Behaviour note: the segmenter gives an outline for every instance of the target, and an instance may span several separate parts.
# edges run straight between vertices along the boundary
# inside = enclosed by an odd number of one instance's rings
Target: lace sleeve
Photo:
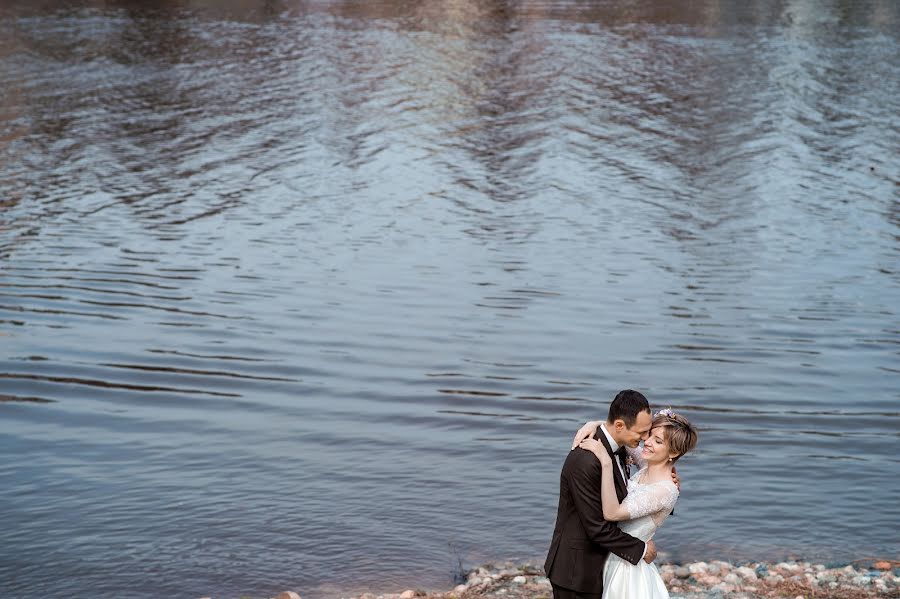
[[[671,511],[677,500],[679,493],[675,485],[670,481],[664,481],[647,485],[640,485],[628,494],[622,504],[627,509],[630,519],[635,519],[645,515],[652,514],[664,510]]]
[[[627,451],[633,462],[639,469],[645,467],[645,462],[641,455],[641,447],[635,448],[627,448]]]

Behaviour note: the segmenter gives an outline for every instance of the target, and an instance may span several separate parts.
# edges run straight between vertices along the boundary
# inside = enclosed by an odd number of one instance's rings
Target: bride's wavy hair
[[[652,421],[651,430],[662,426],[664,439],[669,450],[678,453],[672,459],[673,463],[696,447],[699,436],[696,428],[688,419],[681,415],[668,410],[657,414]]]

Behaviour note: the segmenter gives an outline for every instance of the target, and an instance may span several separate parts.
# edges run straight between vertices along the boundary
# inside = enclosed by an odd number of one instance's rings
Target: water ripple
[[[0,8],[0,347],[0,448],[17,457],[0,467],[0,575],[2,595],[123,595],[140,587],[155,595],[268,593],[298,587],[311,597],[345,596],[362,590],[449,586],[449,562],[542,556],[550,536],[559,465],[579,424],[602,416],[610,396],[621,387],[641,387],[656,407],[671,406],[698,422],[703,442],[681,468],[686,485],[677,518],[666,524],[664,549],[675,559],[751,559],[776,555],[835,560],[896,551],[892,442],[897,438],[900,212],[896,150],[900,145],[900,15],[891,1],[850,2],[837,8],[807,2],[579,3],[568,2],[222,2],[174,8],[155,3],[4,3]]]

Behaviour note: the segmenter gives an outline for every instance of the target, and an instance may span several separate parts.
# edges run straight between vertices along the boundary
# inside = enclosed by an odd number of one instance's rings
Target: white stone
[[[743,566],[736,569],[734,572],[742,578],[746,580],[754,581],[758,579],[758,577],[755,570],[746,566]]]
[[[520,575],[513,578],[513,582],[517,584],[523,584],[527,582],[526,576],[522,576]]]
[[[299,594],[291,591],[286,591],[277,595],[275,599],[301,599]]]
[[[693,574],[706,573],[709,568],[707,564],[703,562],[696,562],[698,563],[693,563],[688,566],[689,572]]]
[[[406,590],[400,594],[400,599],[412,599],[416,596],[416,592],[413,590],[410,589]]]
[[[740,583],[740,577],[732,572],[727,574],[723,578],[724,581],[730,584],[736,585]]]
[[[793,563],[784,563],[785,570],[792,573],[796,573],[800,572],[804,569],[801,565]]]
[[[457,585],[454,589],[454,592],[462,594],[469,588],[464,584],[459,584],[461,585]]]

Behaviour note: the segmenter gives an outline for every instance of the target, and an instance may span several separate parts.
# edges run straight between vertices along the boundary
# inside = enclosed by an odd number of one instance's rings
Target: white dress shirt
[[[621,461],[615,453],[620,447],[612,437],[606,428],[605,424],[601,424],[601,428],[606,437],[607,440],[613,453],[613,461],[616,465],[623,479],[626,483],[626,486],[628,480],[622,467]]]
[[[609,443],[611,449],[614,454],[619,448],[619,446],[609,433],[604,423],[601,423],[600,427],[606,438]],[[621,462],[617,455],[613,455],[613,460],[627,486],[627,482],[628,480],[623,470]],[[647,545],[645,542],[645,547],[642,555],[642,559],[646,555],[647,549]]]

